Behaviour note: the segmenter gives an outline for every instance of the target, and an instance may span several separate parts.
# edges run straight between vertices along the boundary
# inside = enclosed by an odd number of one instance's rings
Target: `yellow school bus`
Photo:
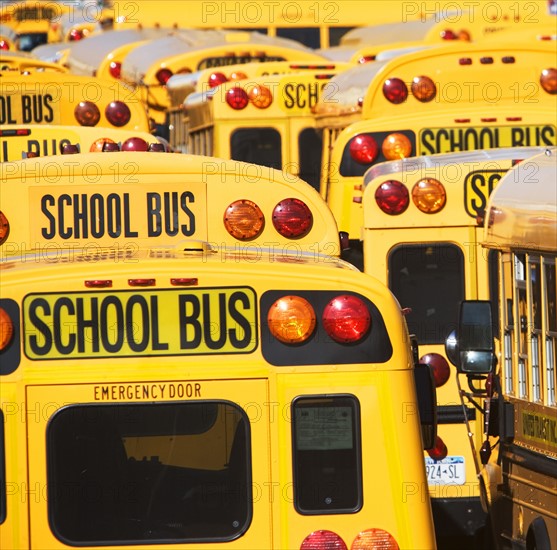
[[[63,66],[59,64],[41,60],[33,57],[25,52],[19,51],[6,51],[1,53],[0,62],[0,71],[15,71],[24,72],[29,70],[38,71],[53,71],[63,73],[67,72],[67,69]]]
[[[312,110],[321,95],[323,87],[333,75],[345,67],[334,64],[298,64],[289,64],[299,72],[276,74],[225,82],[206,91],[189,95],[184,102],[184,117],[186,121],[186,149],[189,153],[210,155],[274,167],[298,176],[318,190],[321,167],[322,146],[315,128],[314,118]],[[214,83],[223,80],[224,73],[214,72],[210,77]]]
[[[274,91],[275,100],[279,100],[284,89],[278,89],[280,75],[311,71],[322,71],[323,75],[322,80],[327,81],[327,75],[333,75],[350,67],[350,63],[336,62],[308,62],[268,61],[263,63],[250,63],[210,68],[192,73],[172,75],[166,84],[170,107],[167,114],[169,125],[169,140],[175,150],[186,152],[189,132],[189,116],[186,110],[186,100],[189,95],[195,93],[200,94],[188,104],[188,111],[192,112],[202,109],[204,122],[203,127],[206,131],[212,131],[213,125],[218,124],[220,120],[235,116],[231,108],[213,110],[207,102],[213,96],[210,94],[200,95],[204,92],[209,92],[224,83],[242,80],[242,85],[246,85],[258,77],[268,77],[268,81]],[[305,85],[299,87],[299,92],[295,91],[297,77],[293,76],[292,86],[289,86],[288,95],[296,94],[300,95],[299,100],[289,100],[290,109],[284,108],[284,112],[290,112],[296,101],[302,102],[303,89]],[[319,95],[319,91],[309,94],[310,99],[304,106],[306,112],[302,116],[309,116]],[[223,153],[215,155],[233,159],[224,145]],[[257,111],[261,116],[264,112],[277,114],[276,108],[263,111]],[[208,144],[210,151],[218,149]],[[237,125],[243,125],[242,121],[238,120]],[[191,150],[199,155],[200,150]]]
[[[151,547],[262,548],[388,548],[436,548],[430,505],[423,491],[425,476],[422,432],[434,436],[434,390],[427,367],[415,366],[415,354],[399,304],[384,285],[333,255],[296,251],[296,234],[283,239],[263,249],[257,240],[243,240],[247,247],[224,246],[213,249],[207,239],[217,239],[226,224],[247,231],[248,221],[226,215],[222,224],[215,223],[230,199],[271,206],[282,193],[310,196],[321,213],[328,211],[319,194],[299,180],[289,187],[264,176],[250,179],[251,164],[222,162],[211,173],[206,164],[216,159],[149,153],[73,156],[71,171],[61,158],[30,159],[0,165],[2,224],[0,250],[19,242],[31,245],[16,255],[3,253],[0,302],[2,363],[0,393],[2,483],[0,487],[0,543],[3,548]],[[148,234],[158,228],[164,233],[175,224],[174,220],[195,230],[177,240]],[[120,215],[124,247],[117,248],[110,236]],[[98,214],[103,207],[109,212],[101,235]],[[332,239],[317,231],[313,239],[323,247]],[[44,498],[26,498],[36,485]],[[422,415],[418,396],[430,396]],[[19,203],[7,192],[17,183]],[[91,186],[94,164],[102,177]],[[281,221],[294,226],[291,211]],[[326,227],[335,226],[329,211]]]
[[[162,138],[158,138],[149,133],[111,128],[100,128],[72,125],[29,124],[27,125],[10,125],[0,129],[0,162],[5,162],[19,160],[23,158],[48,156],[80,152],[98,152],[120,150],[146,151],[150,148],[169,150],[169,146]]]
[[[104,127],[149,132],[150,125],[144,105],[133,90],[117,82],[104,81],[96,78],[51,72],[34,72],[27,74],[16,74],[12,72],[0,73],[0,124],[8,126],[20,124],[71,124],[92,127]]]
[[[557,243],[557,191],[554,184],[557,177],[555,151],[547,151],[517,165],[503,177],[487,205],[483,243],[485,251],[494,255],[497,269],[498,307],[494,303],[479,301],[462,302],[456,332],[447,340],[447,351],[461,376],[468,379],[468,397],[462,396],[465,404],[486,400],[487,405],[479,409],[483,411],[485,441],[477,457],[484,466],[483,476],[488,494],[488,508],[497,548],[557,548],[557,518],[555,504],[557,489],[557,439],[556,435],[557,405],[555,389],[557,346],[557,286],[556,265]],[[497,462],[491,459],[492,450],[497,450]],[[496,348],[493,337],[499,342]]]
[[[416,335],[420,348],[420,362],[432,366],[437,387],[438,409],[438,448],[426,456],[426,465],[437,536],[442,538],[458,534],[478,537],[485,524],[485,514],[478,477],[480,469],[477,457],[482,441],[483,426],[480,415],[473,406],[461,407],[454,373],[450,371],[444,348],[445,340],[453,328],[461,299],[497,299],[497,277],[494,268],[495,256],[481,253],[482,228],[477,219],[483,219],[489,195],[502,177],[514,164],[542,152],[544,148],[516,147],[414,157],[381,163],[368,170],[363,179],[363,238],[364,271],[384,282],[396,296],[402,307],[407,309],[406,319],[410,332]]]
[[[237,32],[218,33],[212,41],[191,45],[178,37],[159,40],[164,47],[164,53],[157,53],[151,42],[135,48],[127,54],[122,63],[120,75],[123,81],[139,87],[150,114],[162,127],[159,131],[163,132],[167,125],[166,112],[170,106],[166,85],[172,75],[178,73],[187,73],[205,69],[246,63],[276,61],[311,62],[322,62],[324,58],[311,50],[298,44],[291,40],[267,37],[256,32]],[[170,43],[175,44],[175,54],[170,49]]]
[[[551,44],[529,42],[520,44],[500,43],[459,46],[455,45],[432,48],[396,57],[385,63],[374,76],[364,96],[357,100],[361,105],[361,120],[349,125],[337,135],[332,128],[323,130],[324,161],[321,191],[334,213],[341,230],[349,232],[354,246],[358,246],[362,217],[362,197],[361,176],[372,166],[380,162],[406,157],[489,148],[521,146],[551,146],[557,143],[555,95],[556,89],[555,48]]]

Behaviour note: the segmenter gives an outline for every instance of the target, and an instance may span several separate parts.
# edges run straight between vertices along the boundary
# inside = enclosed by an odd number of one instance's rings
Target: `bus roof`
[[[20,253],[21,246],[42,250],[53,249],[114,246],[198,248],[203,241],[216,249],[254,247],[306,251],[333,256],[340,256],[340,242],[335,219],[323,199],[311,186],[295,176],[265,167],[241,162],[193,155],[145,152],[122,152],[111,154],[90,153],[51,158],[35,158],[0,164],[0,189],[1,209],[10,224],[9,239],[0,247],[4,256]]]
[[[517,165],[504,176],[490,198],[485,222],[484,247],[506,249],[524,249],[557,252],[557,246],[557,167],[556,150],[548,150]]]

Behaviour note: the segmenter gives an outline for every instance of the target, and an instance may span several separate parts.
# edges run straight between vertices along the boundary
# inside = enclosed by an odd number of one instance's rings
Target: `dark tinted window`
[[[231,158],[234,160],[248,162],[277,169],[282,169],[281,144],[281,137],[278,131],[270,128],[250,128],[236,130],[231,137]]]
[[[317,27],[277,27],[276,32],[277,36],[294,40],[312,49],[317,49],[321,47],[320,36],[320,29]]]
[[[4,417],[3,412],[4,411],[0,410],[0,524],[3,523],[6,517],[6,487],[5,464],[5,447],[4,424]]]
[[[389,286],[397,298],[402,308],[410,308],[411,312],[406,317],[409,331],[417,336],[419,344],[443,344],[447,336],[456,327],[459,311],[459,304],[464,298],[464,264],[463,253],[457,246],[450,244],[431,243],[422,245],[400,245],[389,254]]]
[[[317,190],[319,190],[322,153],[322,143],[321,139],[314,128],[306,128],[300,132],[298,141],[299,161],[299,174],[300,178],[307,182]]]
[[[355,27],[329,27],[329,46],[338,46],[342,37],[349,31]]]
[[[175,540],[228,540],[239,537],[248,527],[251,515],[251,478],[249,442],[249,422],[244,412],[229,402],[177,402],[171,404],[95,405],[67,407],[56,414],[49,425],[47,435],[48,500],[50,524],[54,533],[62,540],[71,544],[106,544],[111,541],[133,543]]]
[[[492,304],[492,320],[494,333],[498,335],[499,327],[499,270],[498,255],[497,251],[489,248],[487,257],[488,261],[489,298]]]
[[[29,34],[24,34],[18,35],[17,41],[19,50],[29,52],[38,46],[47,43],[47,33],[31,33]]]
[[[352,396],[317,396],[296,399],[293,404],[292,425],[295,504],[298,511],[303,514],[315,514],[356,512],[362,505],[362,497],[359,402]]]

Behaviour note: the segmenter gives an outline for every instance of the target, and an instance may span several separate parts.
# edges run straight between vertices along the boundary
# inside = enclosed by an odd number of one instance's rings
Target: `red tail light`
[[[157,72],[155,76],[157,80],[161,85],[165,85],[173,74],[173,73],[170,69],[166,68],[162,68],[157,71]]]
[[[61,152],[62,155],[72,154],[76,154],[80,153],[78,145],[72,144],[65,144],[62,149]]]
[[[323,312],[323,325],[326,332],[334,341],[342,343],[353,343],[362,339],[367,333],[371,325],[371,317],[368,308],[362,300],[352,295],[343,295],[335,298],[326,305]]]
[[[434,378],[436,387],[440,387],[446,383],[450,376],[450,367],[446,359],[441,355],[437,353],[430,353],[420,357],[420,363],[430,365]]]
[[[352,158],[357,162],[361,164],[372,164],[377,157],[378,153],[378,147],[377,143],[373,137],[366,134],[362,134],[352,139],[349,146],[349,151]]]
[[[6,240],[9,234],[10,230],[10,226],[7,218],[1,210],[0,213],[0,245],[4,243]]]
[[[430,457],[434,460],[440,460],[445,459],[448,453],[448,449],[442,439],[438,436],[436,436],[435,444],[433,448],[427,450]]]
[[[272,218],[275,229],[283,236],[289,238],[301,238],[307,235],[312,228],[313,218],[311,211],[305,203],[298,199],[290,198],[280,202],[274,207]]]
[[[95,126],[99,122],[100,118],[100,112],[96,104],[89,101],[82,101],[76,106],[74,111],[74,115],[78,123],[82,126]]]
[[[403,102],[407,99],[408,93],[408,89],[405,83],[401,79],[397,78],[387,79],[383,86],[383,93],[385,98],[390,102],[394,104],[399,104]]]
[[[239,87],[235,87],[228,90],[225,95],[226,101],[233,109],[239,110],[243,109],[247,106],[249,102],[249,98],[246,91]]]
[[[141,152],[148,151],[149,145],[144,139],[137,137],[133,137],[128,139],[122,144],[121,149],[123,151],[130,151]]]
[[[129,107],[124,102],[120,101],[113,101],[106,107],[105,114],[108,121],[113,125],[119,127],[125,126],[129,121],[131,117],[131,113]]]
[[[213,88],[218,86],[228,81],[228,80],[225,74],[221,72],[214,72],[209,76],[208,83],[210,88]]]
[[[550,94],[557,94],[557,69],[553,68],[549,68],[542,71],[540,78],[540,83],[543,89]]]
[[[109,66],[109,72],[112,77],[116,79],[120,79],[121,75],[121,62],[113,61],[112,61]]]
[[[11,341],[13,337],[14,331],[13,321],[7,312],[2,308],[0,308],[0,351],[4,350],[8,346]]]
[[[4,40],[0,40],[0,50],[2,50],[6,51],[10,49],[9,43],[8,42]]]
[[[458,38],[457,34],[453,31],[449,29],[447,29],[440,32],[440,37],[444,40],[457,40]]]
[[[403,213],[407,208],[409,204],[409,194],[408,190],[401,182],[394,180],[387,180],[376,190],[375,199],[380,209],[387,214],[392,215],[397,215]]]
[[[358,59],[358,63],[361,64],[363,64],[374,61],[376,58],[376,56],[374,55],[366,55],[368,56],[363,56]]]
[[[82,40],[85,36],[85,34],[83,30],[76,29],[72,29],[69,34],[68,40],[71,41],[78,41]]]
[[[300,550],[347,550],[347,546],[339,535],[331,531],[325,530],[319,530],[312,533],[305,538],[300,547]]]

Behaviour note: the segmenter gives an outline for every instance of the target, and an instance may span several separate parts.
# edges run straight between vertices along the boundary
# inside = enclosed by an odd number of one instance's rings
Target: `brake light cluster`
[[[211,73],[208,79],[208,84],[210,88],[216,87],[226,82],[231,81],[235,81],[244,80],[249,77],[243,72],[239,71],[234,71],[227,77],[223,72],[217,71],[212,73]]]
[[[352,543],[350,550],[367,550],[371,549],[384,550],[399,550],[399,546],[394,537],[385,530],[376,528],[367,529],[359,533]],[[305,538],[299,550],[348,550],[347,545],[340,536],[333,532],[328,530],[320,530],[312,533]]]
[[[392,132],[382,139],[380,148],[377,141],[378,135],[366,134],[361,134],[352,138],[349,144],[349,153],[351,158],[359,164],[366,165],[370,165],[378,159],[380,150],[386,160],[395,160],[412,156],[413,147],[411,141],[407,135],[399,132]]]
[[[265,226],[265,217],[260,207],[255,202],[243,199],[232,202],[226,209],[224,215],[224,225],[229,234],[238,240],[247,241],[257,238],[262,232]],[[297,239],[305,237],[310,231],[313,225],[313,218],[310,208],[302,201],[295,198],[287,198],[276,204],[271,214],[272,223],[276,231],[282,236],[289,239]]]
[[[268,310],[267,321],[271,335],[281,342],[288,344],[300,344],[307,341],[314,334],[318,321],[314,308],[310,302],[303,297],[295,295],[287,295],[276,300]],[[320,321],[327,335],[336,342],[343,344],[351,344],[359,341],[369,332],[371,325],[371,316],[367,306],[360,298],[352,295],[339,295],[328,302],[325,307]]]
[[[101,115],[98,106],[94,103],[90,101],[82,101],[74,108],[74,115],[78,123],[82,126],[96,126],[100,120]],[[131,120],[131,112],[127,104],[121,101],[112,101],[105,107],[105,116],[109,123],[117,127],[125,126]]]
[[[273,101],[273,96],[271,90],[265,86],[261,85],[255,85],[251,84],[246,90],[238,85],[228,90],[225,95],[225,99],[229,106],[236,110],[242,110],[250,103],[260,109],[264,109],[270,106]]]
[[[447,199],[445,189],[442,183],[433,178],[422,178],[415,183],[410,193],[406,186],[402,182],[395,180],[388,180],[382,183],[377,189],[375,193],[375,199],[380,209],[387,214],[392,215],[397,215],[403,213],[408,207],[410,203],[410,195],[415,206],[422,212],[428,214],[434,214],[439,212],[444,208]]]
[[[464,41],[470,41],[471,37],[469,32],[465,30],[461,30],[456,32],[451,29],[443,29],[439,34],[441,39],[447,41],[459,40]]]
[[[90,32],[86,29],[72,29],[69,34],[68,39],[68,41],[79,41],[86,37],[89,33]]]

